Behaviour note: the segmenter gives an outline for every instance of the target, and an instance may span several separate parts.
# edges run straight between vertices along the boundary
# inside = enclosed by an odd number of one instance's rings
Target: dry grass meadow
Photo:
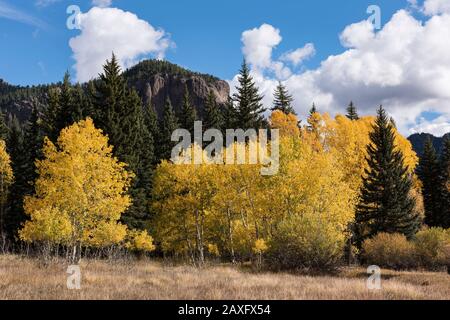
[[[158,262],[146,260],[132,262],[128,261],[119,261],[111,262],[90,260],[81,262],[82,279],[80,290],[70,290],[66,288],[67,264],[60,262],[52,262],[45,265],[37,260],[11,255],[0,255],[0,299],[160,299],[211,300],[220,299],[247,300],[260,299],[293,299],[297,300],[308,299],[396,299],[450,299],[450,277],[447,273],[417,272],[399,272],[382,270],[382,290],[367,290],[366,285],[367,276],[363,268],[346,268],[332,276],[311,276],[282,273],[253,273],[231,266],[214,266],[198,269],[187,266],[171,266]]]

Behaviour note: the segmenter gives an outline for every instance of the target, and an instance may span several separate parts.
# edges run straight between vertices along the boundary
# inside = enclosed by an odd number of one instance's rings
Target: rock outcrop
[[[129,85],[136,88],[144,102],[151,101],[160,116],[167,98],[169,97],[175,110],[178,110],[181,106],[186,86],[190,94],[192,102],[196,107],[197,111],[200,115],[203,113],[205,103],[210,91],[214,93],[218,106],[224,105],[227,101],[230,91],[228,83],[210,75],[195,73],[164,61],[150,60],[146,60],[125,72]]]

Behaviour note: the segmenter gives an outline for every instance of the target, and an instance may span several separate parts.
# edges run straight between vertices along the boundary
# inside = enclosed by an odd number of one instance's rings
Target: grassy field
[[[54,262],[44,265],[37,260],[10,255],[2,255],[0,259],[0,299],[188,299],[353,299],[450,299],[450,276],[446,273],[416,272],[399,272],[382,270],[382,290],[367,290],[366,285],[367,276],[363,268],[345,268],[333,276],[311,276],[280,273],[251,273],[232,266],[214,266],[197,269],[187,266],[169,266],[153,261],[120,261],[110,262],[90,260],[80,263],[82,277],[80,290],[70,290],[66,288],[67,264],[60,262]]]

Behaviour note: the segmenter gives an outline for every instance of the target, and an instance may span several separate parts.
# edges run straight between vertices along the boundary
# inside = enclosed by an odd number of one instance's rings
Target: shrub
[[[153,243],[153,238],[144,230],[130,230],[128,233],[127,238],[127,242],[126,240],[125,246],[128,250],[141,253],[144,252],[150,252],[156,249]]]
[[[410,268],[416,266],[416,261],[414,251],[414,245],[406,239],[405,235],[399,234],[380,233],[370,239],[368,239],[363,243],[362,250],[362,257],[364,262],[368,264],[378,265],[376,266],[398,269]]]
[[[437,268],[448,265],[450,264],[450,229],[434,228],[429,228],[421,231],[417,233],[414,242],[416,254],[421,266],[429,268]]]
[[[295,215],[284,220],[280,223],[271,240],[267,254],[268,264],[278,269],[309,269],[328,270],[336,267],[342,256],[346,238],[345,234],[335,225],[317,217],[313,217],[308,215]]]

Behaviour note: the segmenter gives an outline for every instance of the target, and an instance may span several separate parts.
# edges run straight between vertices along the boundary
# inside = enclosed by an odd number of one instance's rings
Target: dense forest
[[[15,87],[0,81],[0,103],[4,113],[0,121],[0,226],[2,250],[36,255],[40,257],[61,256],[75,262],[83,257],[122,254],[148,255],[186,261],[200,267],[207,261],[252,262],[257,268],[282,269],[332,269],[344,263],[368,263],[397,268],[438,268],[450,264],[450,138],[445,137],[438,155],[431,140],[427,139],[420,161],[409,140],[398,132],[393,121],[381,105],[372,116],[359,116],[357,106],[350,102],[345,115],[330,116],[313,103],[306,121],[299,120],[292,106],[293,99],[281,81],[274,93],[273,106],[265,106],[245,60],[241,67],[236,93],[231,96],[216,77],[194,73],[165,62],[142,62],[139,67],[122,72],[114,55],[105,64],[98,78],[85,84],[72,84],[68,72],[60,83],[29,88]],[[278,174],[269,177],[259,174],[262,164],[189,163],[180,165],[171,161],[171,152],[176,143],[170,139],[174,129],[181,128],[193,132],[195,120],[203,120],[203,129],[278,129],[280,134],[280,166]],[[177,77],[200,77],[201,80],[177,82],[176,99],[163,89],[156,95],[154,85],[149,86],[151,93],[146,95],[140,79],[147,73],[166,74]],[[223,157],[234,148],[252,149],[252,141],[236,142],[223,148]],[[199,148],[202,153],[205,146],[192,145],[191,150]]]

